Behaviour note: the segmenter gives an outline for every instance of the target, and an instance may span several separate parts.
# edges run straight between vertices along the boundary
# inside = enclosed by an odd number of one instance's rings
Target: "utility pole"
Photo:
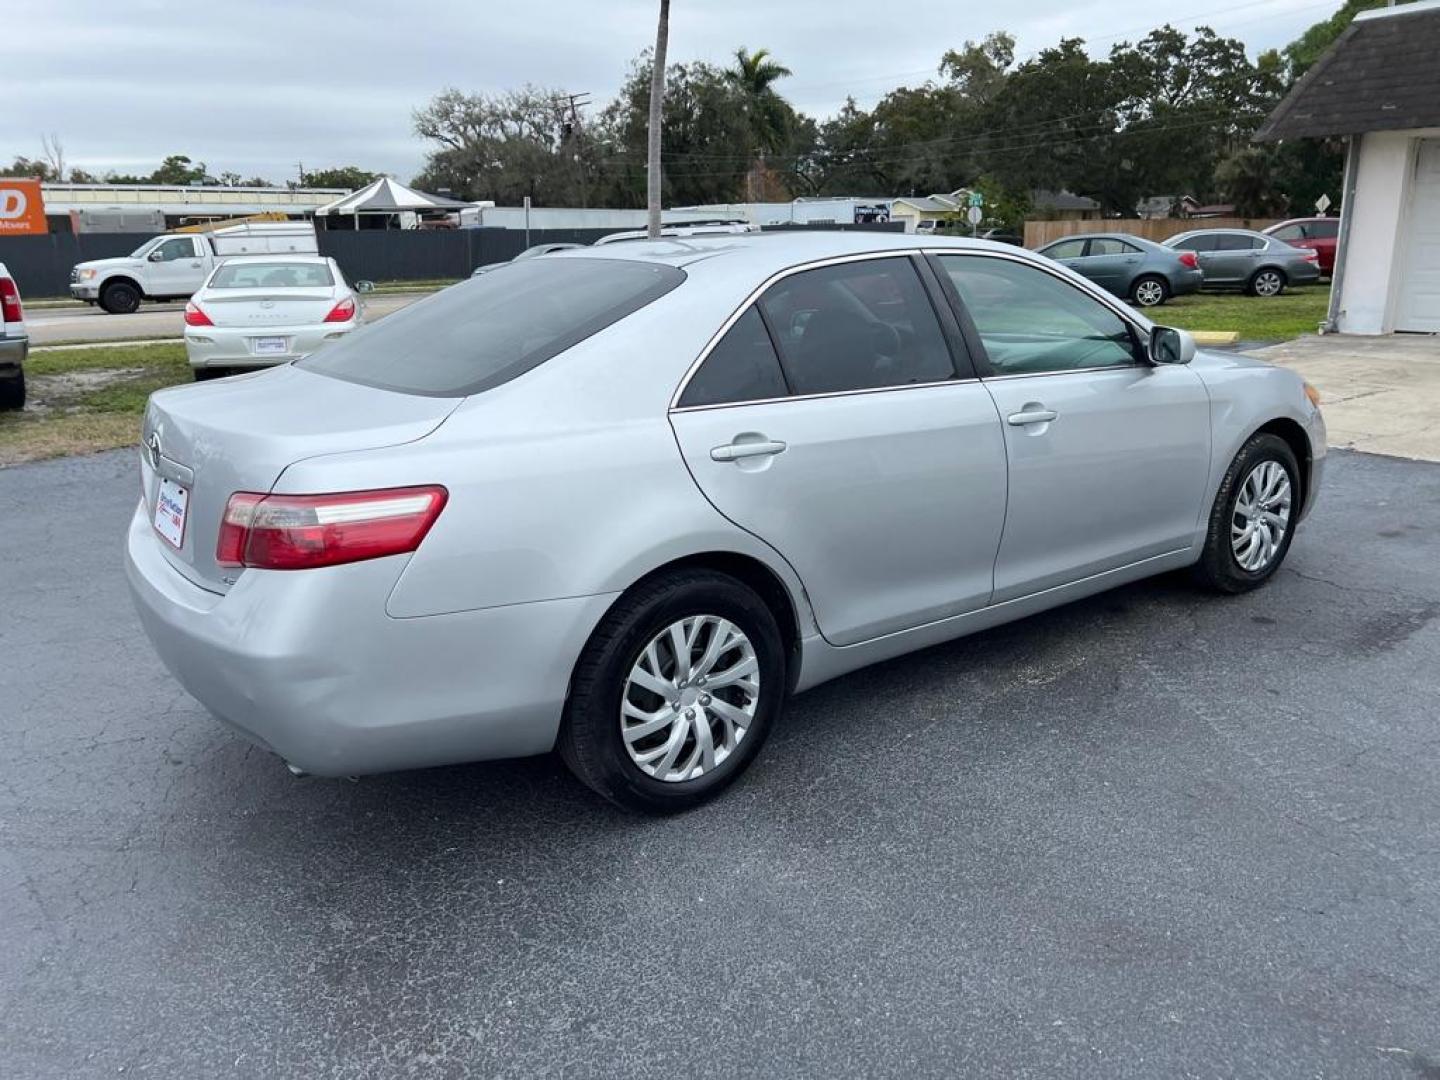
[[[297,162],[298,178],[297,186],[303,188],[305,185],[305,173],[302,161]]]
[[[564,94],[567,102],[568,117],[563,130],[568,153],[575,165],[580,189],[581,207],[588,207],[588,187],[581,152],[581,120],[578,110],[591,104],[589,92]]]
[[[669,0],[660,0],[660,5],[656,44],[653,59],[649,115],[647,177],[648,237],[654,239],[660,236],[662,187],[661,178],[661,137],[666,56],[669,25]]]

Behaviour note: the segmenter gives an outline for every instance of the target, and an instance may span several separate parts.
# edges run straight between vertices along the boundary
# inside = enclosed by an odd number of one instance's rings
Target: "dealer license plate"
[[[189,492],[185,487],[169,479],[160,478],[154,515],[154,527],[161,537],[178,550],[183,546]]]

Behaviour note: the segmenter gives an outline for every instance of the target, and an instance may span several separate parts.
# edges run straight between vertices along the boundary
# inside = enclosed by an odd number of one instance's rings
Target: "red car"
[[[1333,274],[1339,228],[1339,219],[1335,217],[1309,217],[1288,220],[1276,224],[1264,230],[1265,234],[1297,247],[1312,249],[1318,253],[1320,272],[1328,277]]]

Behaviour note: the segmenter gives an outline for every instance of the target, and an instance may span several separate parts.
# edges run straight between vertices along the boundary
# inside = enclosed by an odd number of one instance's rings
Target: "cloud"
[[[218,171],[287,179],[298,167],[356,164],[409,177],[419,170],[427,147],[412,133],[411,112],[447,86],[490,93],[527,83],[592,94],[597,110],[617,90],[630,60],[654,42],[654,0],[551,0],[543,5],[473,0],[430,0],[414,7],[366,0],[327,4],[308,0],[247,0],[243,3],[85,0],[6,0],[5,102],[0,111],[0,157],[38,156],[41,133],[58,133],[71,163],[87,169],[149,170],[167,154],[184,153]],[[850,93],[869,105],[893,85],[925,81],[946,49],[1002,28],[1016,34],[1023,54],[1065,35],[1097,36],[1134,27],[1144,10],[1113,0],[1029,0],[1022,16],[1001,0],[911,0],[901,8],[849,0],[673,0],[671,57],[726,63],[737,46],[767,47],[796,73],[780,87],[800,109],[819,114],[831,113]],[[1250,23],[1253,32],[1236,29],[1255,49],[1284,43],[1323,14],[1312,0],[1258,0],[1252,5],[1178,23],[1208,22],[1226,34],[1226,19]]]

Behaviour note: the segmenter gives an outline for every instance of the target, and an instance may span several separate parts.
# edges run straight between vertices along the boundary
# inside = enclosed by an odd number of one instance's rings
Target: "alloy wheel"
[[[1283,279],[1276,271],[1264,271],[1255,278],[1254,289],[1258,296],[1271,297],[1279,294],[1283,287]]]
[[[1154,280],[1146,280],[1139,283],[1135,288],[1135,300],[1141,307],[1149,307],[1158,305],[1164,300],[1165,296],[1164,286],[1159,282]]]
[[[651,778],[667,782],[694,780],[714,770],[736,750],[754,722],[760,691],[759,667],[753,643],[737,625],[716,615],[698,615],[682,618],[657,633],[636,658],[623,690],[620,721],[623,742],[632,762]]]
[[[1231,541],[1233,554],[1240,567],[1251,574],[1266,570],[1277,556],[1288,530],[1292,500],[1292,487],[1289,475],[1281,462],[1267,459],[1255,466],[1247,476],[1236,499],[1231,518]]]

